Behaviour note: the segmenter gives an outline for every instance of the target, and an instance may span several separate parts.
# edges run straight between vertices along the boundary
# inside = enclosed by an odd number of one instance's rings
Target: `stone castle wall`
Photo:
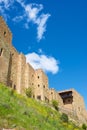
[[[85,108],[85,105],[83,97],[76,91],[74,89],[70,89],[68,90],[57,92],[60,94],[58,95],[63,95],[59,97],[61,97],[61,99],[63,103],[64,104],[60,105],[60,111],[62,109],[63,110],[64,108],[64,112],[65,110],[67,114],[67,111],[72,111],[72,113],[76,118],[77,116],[77,120],[78,119],[80,123],[85,122],[86,124],[87,120],[87,112]],[[65,103],[64,101],[65,99]]]
[[[84,100],[82,96],[73,89],[73,105],[72,103],[73,108],[75,111],[77,115],[77,117],[80,119],[81,123],[83,119],[83,123],[84,121],[86,124],[87,120],[87,112],[86,112]]]
[[[9,44],[13,43],[12,42],[12,34],[7,25],[1,16],[0,17],[0,39],[4,40],[2,41]]]
[[[53,100],[57,100],[61,109],[62,108],[68,109],[74,111],[75,111],[78,116],[78,118],[83,120],[82,116],[83,117],[85,117],[86,122],[87,120],[87,113],[85,109],[84,101],[83,97],[79,94],[73,89],[67,91],[67,90],[61,92],[57,92],[57,91],[51,88],[49,89],[48,77],[46,75],[43,71],[44,70],[40,69],[34,70],[32,66],[28,63],[26,63],[26,59],[24,55],[22,53],[18,53],[16,49],[12,46],[12,34],[8,27],[4,21],[2,17],[0,17],[0,82],[5,84],[14,89],[19,93],[24,94],[26,88],[27,88],[31,87],[33,92],[33,98],[37,99],[38,100],[47,101],[45,102],[50,102]],[[65,97],[66,96],[68,96],[68,98],[63,99],[60,95],[64,93],[66,93]],[[66,92],[70,92],[71,94],[71,96],[67,95],[68,93]],[[65,103],[64,101],[65,99]]]
[[[8,28],[6,24],[2,18],[1,16],[0,19],[0,82],[2,82],[6,84],[7,84],[7,80],[9,75],[9,71],[10,57],[10,50],[11,46],[10,48],[11,44],[11,41],[12,35]]]
[[[48,100],[48,79],[44,72],[40,69],[39,69],[35,71],[35,97],[36,99],[45,100],[43,101]]]
[[[63,107],[61,106],[63,106],[63,102],[60,96],[57,91],[53,88],[50,88],[49,91],[49,101],[56,100],[58,101],[59,106]]]
[[[19,54],[18,56],[17,67],[17,84],[16,88],[18,92],[19,93],[23,93],[23,88],[25,88],[25,79],[24,81],[25,77],[25,71],[26,59],[24,55],[23,54]]]

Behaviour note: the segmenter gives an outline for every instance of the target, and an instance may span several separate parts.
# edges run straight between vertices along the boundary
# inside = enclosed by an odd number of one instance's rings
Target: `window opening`
[[[35,95],[33,95],[33,98],[35,98]]]
[[[41,96],[39,94],[37,97],[38,100],[41,100]]]
[[[1,48],[0,52],[0,56],[2,56],[3,50],[3,48]]]
[[[45,85],[43,85],[43,88],[45,88]]]
[[[4,36],[6,36],[6,31],[4,31]]]
[[[38,75],[38,80],[40,78]]]
[[[40,87],[39,83],[38,86],[39,87]]]
[[[15,91],[16,89],[16,85],[15,84],[13,88],[14,88]]]
[[[68,102],[70,102],[70,99],[68,99]]]

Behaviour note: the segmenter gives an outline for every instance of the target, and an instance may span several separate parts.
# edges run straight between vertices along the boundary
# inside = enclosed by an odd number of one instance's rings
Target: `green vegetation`
[[[47,105],[42,103],[38,101],[38,102],[30,98],[24,97],[23,96],[18,94],[14,91],[13,90],[8,88],[1,84],[0,85],[0,129],[5,128],[16,128],[16,130],[82,130],[82,128],[80,128],[76,127],[73,123],[69,122],[64,122],[61,120],[61,116],[58,111],[54,110]]]
[[[52,100],[52,105],[58,112],[58,102],[56,100]]]
[[[86,124],[83,124],[82,127],[84,130],[86,130],[87,128]]]
[[[68,117],[65,113],[62,113],[61,118],[61,119],[63,122],[67,122],[67,124],[69,120]]]
[[[25,91],[26,96],[30,98],[31,98],[33,94],[32,89],[33,88],[27,88]]]

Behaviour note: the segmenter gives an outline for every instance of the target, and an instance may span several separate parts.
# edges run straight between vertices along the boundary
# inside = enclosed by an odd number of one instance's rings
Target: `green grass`
[[[82,129],[77,127],[73,124],[71,122],[67,123],[62,122],[61,118],[60,117],[61,115],[56,111],[45,105],[41,104],[41,103],[29,98],[23,97],[23,96],[18,94],[11,89],[10,89],[4,85],[0,84],[0,128],[12,128],[16,127],[17,130],[82,130]]]

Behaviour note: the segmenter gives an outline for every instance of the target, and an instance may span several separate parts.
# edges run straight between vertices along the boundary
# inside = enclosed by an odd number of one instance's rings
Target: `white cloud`
[[[4,16],[3,17],[7,20],[8,16],[9,18],[8,14],[5,13],[6,10],[9,10],[14,1],[15,0],[0,0],[0,14]]]
[[[8,10],[11,5],[12,5],[13,1],[14,0],[0,0],[0,5],[4,7],[2,8],[4,8]]]
[[[0,13],[3,14],[4,12],[4,11],[1,5],[0,8]]]
[[[57,64],[59,64],[57,60],[53,57],[49,56],[47,56],[43,54],[40,55],[34,52],[32,53],[30,53],[26,55],[26,62],[31,64],[34,69],[39,69],[40,68],[44,70],[46,72],[51,72],[52,74],[56,74],[59,70],[59,65]]]
[[[43,9],[43,5],[41,4],[37,4],[33,3],[26,5],[22,2],[20,2],[21,5],[24,9],[24,13],[23,17],[26,17],[27,20],[25,24],[25,28],[29,29],[27,28],[29,28],[29,23],[32,22],[37,25],[37,38],[39,42],[43,37],[44,33],[46,30],[46,23],[50,15],[51,14],[39,14],[42,9]],[[15,19],[16,22],[16,20],[19,21],[21,16],[18,17],[18,15]],[[19,3],[19,0],[18,1]]]
[[[28,18],[29,19],[33,21],[34,23],[36,19],[37,19],[38,15],[38,13],[43,9],[43,5],[39,4],[41,5],[35,4],[27,4],[29,5],[24,5],[24,7],[26,14]]]
[[[37,31],[37,39],[40,40],[42,39],[43,35],[46,30],[46,23],[50,15],[51,14],[43,14],[36,20],[37,26],[38,24]]]
[[[19,22],[23,20],[25,21],[24,25],[26,29],[30,29],[29,28],[30,23],[32,23],[36,25],[37,25],[37,40],[39,41],[43,38],[44,34],[45,30],[46,32],[46,27],[47,21],[50,15],[49,13],[46,14],[42,13],[42,11],[44,8],[42,4],[31,3],[29,4],[25,4],[25,1],[23,0],[0,0],[0,11],[2,15],[6,17],[6,15],[9,15],[5,13],[6,10],[15,9],[14,7],[16,6],[15,3],[16,2],[20,5],[22,9],[21,12],[18,12],[22,14],[19,16],[14,16],[14,18],[12,18],[14,22]],[[13,11],[15,10],[10,10]],[[16,8],[18,8],[17,6]]]
[[[23,20],[24,16],[15,16],[17,17],[13,18],[13,21],[16,22],[21,22],[19,21]]]

